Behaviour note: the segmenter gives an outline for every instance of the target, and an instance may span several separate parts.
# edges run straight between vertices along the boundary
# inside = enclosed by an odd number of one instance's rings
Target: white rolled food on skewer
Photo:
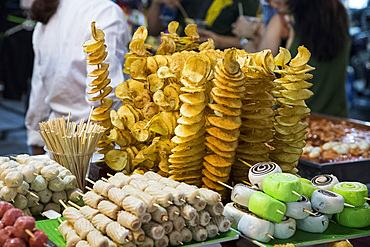
[[[335,184],[339,183],[337,177],[332,174],[321,174],[323,175],[318,175],[312,178],[311,180],[312,184],[324,190],[332,190]]]
[[[342,212],[344,207],[344,197],[341,195],[337,193],[331,191],[325,190],[319,189],[321,190],[315,190],[312,195],[311,200],[312,208],[317,211],[326,214],[334,214]]]
[[[251,214],[245,213],[238,223],[238,225],[237,229],[244,235],[250,238],[266,243],[270,241],[272,236],[274,235],[274,224],[271,222],[257,217]]]
[[[223,214],[231,223],[231,227],[235,229],[236,229],[241,218],[245,213],[237,208],[234,203],[230,202],[232,203],[227,203],[224,208]]]
[[[279,223],[275,223],[274,226],[274,237],[278,238],[279,239],[287,239],[291,237],[295,234],[296,230],[296,220],[293,218],[288,217],[284,217],[282,221]]]
[[[252,194],[257,191],[250,186],[245,184],[239,183],[233,187],[231,194],[231,200],[243,206],[248,207],[249,205],[249,201]]]
[[[263,180],[265,176],[271,173],[281,173],[282,171],[280,167],[274,162],[259,162],[252,166],[249,170],[248,176],[249,180],[253,185],[257,185],[259,189],[263,190]]]
[[[300,220],[296,220],[296,224],[298,229],[309,232],[314,233],[321,233],[325,231],[328,227],[329,225],[329,220],[327,215],[318,212],[315,216],[311,215],[305,218]]]
[[[300,199],[296,202],[286,202],[286,210],[285,214],[287,217],[291,217],[295,219],[303,219],[307,217],[309,217],[308,216],[312,210],[311,203],[308,198],[302,195]]]

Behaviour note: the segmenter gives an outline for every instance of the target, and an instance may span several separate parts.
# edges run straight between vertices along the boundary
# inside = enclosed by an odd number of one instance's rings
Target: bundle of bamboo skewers
[[[77,122],[71,122],[63,116],[62,118],[39,123],[40,128],[39,132],[45,142],[47,150],[51,158],[71,171],[76,176],[79,189],[83,189],[85,184],[85,178],[88,168],[91,156],[95,152],[98,141],[100,140],[105,130],[105,128],[96,123],[84,122],[83,118],[77,126]]]

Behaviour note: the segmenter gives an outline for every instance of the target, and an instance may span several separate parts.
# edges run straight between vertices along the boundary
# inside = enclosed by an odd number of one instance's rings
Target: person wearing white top
[[[44,143],[38,131],[40,122],[72,114],[70,120],[78,122],[82,119],[87,120],[92,106],[97,107],[96,102],[87,100],[93,96],[86,93],[89,89],[88,84],[95,78],[87,77],[87,73],[97,68],[86,64],[86,55],[82,46],[84,42],[92,38],[91,33],[91,22],[96,21],[96,27],[105,33],[105,43],[107,47],[108,55],[104,62],[109,64],[109,76],[113,90],[109,97],[114,99],[116,103],[120,103],[114,95],[115,87],[130,77],[123,73],[124,55],[128,52],[127,48],[131,38],[130,31],[123,10],[116,4],[109,0],[59,0],[59,5],[57,0],[35,0],[32,10],[36,11],[51,10],[45,7],[53,1],[57,10],[44,20],[40,18],[35,28],[33,36],[33,45],[35,56],[31,87],[30,100],[25,122],[27,128],[28,144],[32,149],[31,154],[41,154]]]

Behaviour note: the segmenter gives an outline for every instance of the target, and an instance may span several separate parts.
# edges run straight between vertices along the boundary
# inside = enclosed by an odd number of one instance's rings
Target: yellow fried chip
[[[208,104],[209,108],[213,110],[217,116],[217,113],[221,114],[223,116],[232,116],[236,117],[241,115],[241,110],[237,108],[232,108],[225,106],[224,106],[220,104]]]
[[[311,56],[311,54],[308,49],[303,46],[299,46],[298,48],[298,52],[296,56],[290,61],[289,65],[295,67],[303,66],[307,64]]]
[[[188,104],[195,105],[204,103],[206,99],[205,94],[202,92],[198,92],[194,93],[184,93],[179,96],[181,101]]]
[[[200,114],[204,109],[206,105],[205,103],[201,104],[193,105],[186,104],[182,104],[181,108],[180,106],[180,111],[181,115],[187,117],[191,117]]]
[[[242,123],[240,117],[229,117],[231,116],[225,117],[219,117],[214,115],[211,115],[207,116],[207,120],[211,123],[210,124],[216,127],[228,130],[234,130],[240,127]]]
[[[195,124],[191,125],[179,125],[175,128],[175,132],[176,136],[181,137],[188,137],[194,135],[200,131],[205,125],[205,119],[204,119],[199,122]]]
[[[216,138],[226,142],[233,142],[237,140],[240,134],[239,130],[238,129],[232,130],[227,130],[215,127],[208,127],[206,131],[209,134],[212,136],[216,137]]]
[[[120,150],[109,150],[105,155],[104,160],[107,165],[112,169],[115,171],[120,171],[124,169],[128,163],[128,157],[127,152]]]
[[[210,65],[201,58],[198,56],[191,56],[186,60],[185,65],[182,71],[182,75],[189,79],[189,80],[197,85],[198,84],[207,76],[208,68]]]
[[[228,177],[230,175],[231,167],[232,166],[224,167],[215,167],[208,163],[209,162],[204,161],[203,164],[204,168],[208,170],[209,172],[218,177]]]

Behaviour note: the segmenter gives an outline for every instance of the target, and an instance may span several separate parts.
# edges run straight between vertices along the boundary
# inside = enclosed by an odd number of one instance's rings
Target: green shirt
[[[316,68],[315,70],[310,72],[314,76],[309,82],[313,83],[313,86],[309,89],[315,94],[305,102],[312,112],[341,117],[347,117],[348,115],[345,91],[345,84],[347,73],[347,67],[349,60],[350,49],[351,45],[349,39],[343,50],[338,51],[338,55],[330,61],[317,61],[311,54],[311,58],[308,64]],[[298,46],[302,45],[296,36],[295,37],[289,50],[290,50],[293,59],[297,53]]]

